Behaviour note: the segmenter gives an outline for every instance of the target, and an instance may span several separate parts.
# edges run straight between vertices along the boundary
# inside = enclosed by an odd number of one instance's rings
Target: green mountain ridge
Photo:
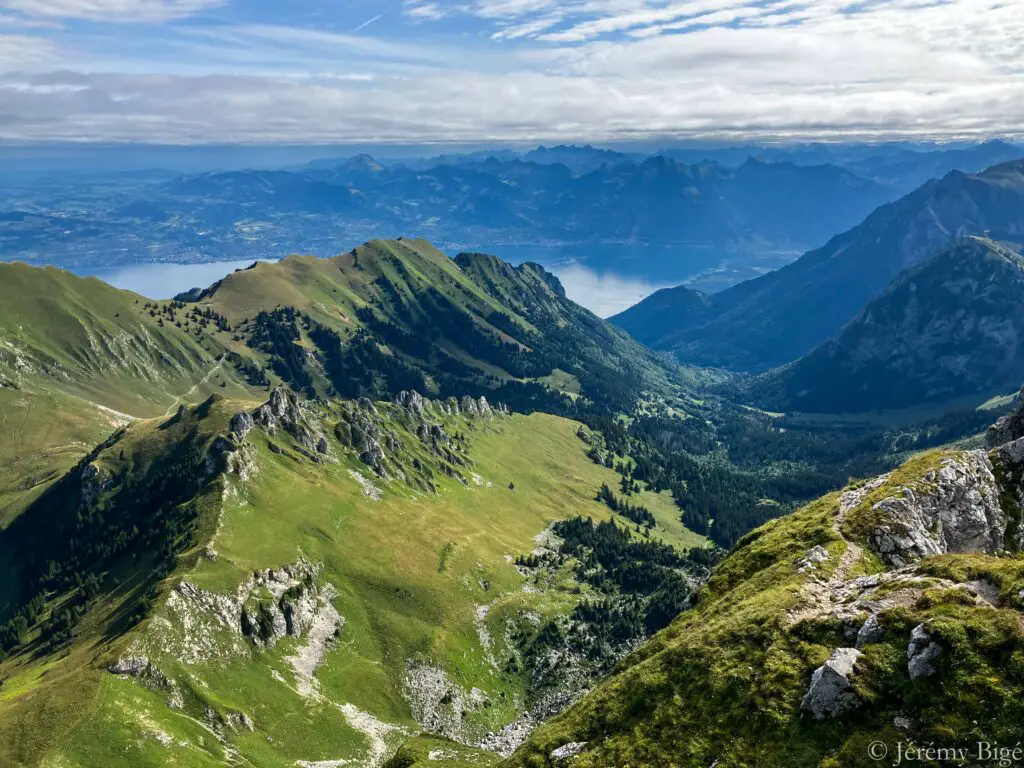
[[[790,411],[854,412],[864,410],[897,409],[969,395],[986,397],[994,393],[1013,391],[1024,377],[1021,341],[1020,307],[1024,307],[1024,257],[990,240],[968,237],[902,274],[833,339],[792,365],[743,382],[740,386],[745,396],[775,408]]]
[[[676,359],[690,364],[727,368],[739,371],[760,371],[796,360],[833,336],[874,296],[904,270],[921,262],[959,236],[974,235],[1010,242],[1018,242],[1024,229],[1024,161],[1013,161],[971,175],[956,171],[929,182],[900,200],[880,207],[860,224],[783,268],[704,299],[680,288],[673,294],[659,293],[610,320],[655,349],[672,353]]]

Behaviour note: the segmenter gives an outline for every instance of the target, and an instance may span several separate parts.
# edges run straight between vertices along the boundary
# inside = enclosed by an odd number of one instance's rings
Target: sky
[[[134,142],[167,144],[602,141],[659,138],[787,139],[1020,137],[1024,124],[1024,0],[185,0],[0,0],[0,142]]]

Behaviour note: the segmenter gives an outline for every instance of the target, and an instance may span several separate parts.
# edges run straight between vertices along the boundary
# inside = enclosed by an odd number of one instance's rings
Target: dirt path
[[[838,565],[828,579],[822,579],[812,573],[805,584],[802,593],[800,606],[786,613],[790,625],[830,613],[840,604],[838,598],[845,597],[842,593],[853,568],[863,555],[863,547],[846,537],[842,531],[842,527],[848,513],[859,506],[867,496],[886,482],[889,478],[888,474],[876,478],[856,489],[845,492],[840,496],[838,510],[832,521],[832,531],[845,543],[845,550]]]
[[[180,404],[196,392],[198,388],[206,383],[223,368],[224,359],[220,359],[210,370],[205,376],[194,384],[187,392],[182,395],[178,396],[165,413],[163,417],[167,418],[171,417]]]

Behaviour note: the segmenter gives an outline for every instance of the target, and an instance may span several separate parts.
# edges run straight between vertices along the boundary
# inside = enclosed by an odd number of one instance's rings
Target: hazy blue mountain
[[[996,166],[974,176],[954,171],[940,180],[929,182],[899,201],[880,207],[859,225],[776,272],[740,284],[709,298],[701,311],[687,311],[695,300],[684,292],[679,293],[682,309],[677,309],[662,296],[655,308],[648,304],[652,298],[614,318],[613,322],[686,362],[744,370],[761,370],[794,361],[830,338],[900,272],[923,261],[957,237],[974,234],[1012,242],[1024,237],[1024,160]]]
[[[41,189],[20,186],[0,196],[0,213],[16,222],[0,237],[0,256],[88,269],[151,260],[180,261],[276,258],[293,250],[323,255],[381,233],[430,237],[451,252],[488,244],[510,258],[544,261],[545,254],[527,253],[529,247],[550,249],[547,256],[660,283],[685,279],[728,262],[750,274],[758,262],[774,266],[860,220],[890,195],[885,188],[832,165],[809,167],[752,160],[734,169],[714,163],[687,165],[660,156],[633,162],[629,155],[586,147],[558,147],[529,153],[547,162],[481,156],[422,168],[380,162],[363,153],[334,164],[318,161],[296,170],[215,172],[154,181]],[[642,258],[629,258],[639,246]],[[624,253],[616,263],[615,248]]]
[[[791,163],[802,166],[825,165],[837,166],[889,188],[894,198],[907,194],[929,180],[943,177],[954,169],[973,174],[988,167],[1024,156],[1024,147],[1004,140],[992,140],[981,143],[952,145],[899,142],[876,144],[833,144],[819,143],[772,145],[740,145],[724,147],[694,147],[665,149],[658,153],[684,163],[715,162],[736,168],[752,158],[775,163]]]
[[[965,238],[899,276],[835,337],[799,361],[745,382],[742,388],[751,400],[788,411],[851,412],[908,407],[963,396],[1017,390],[1024,376],[1024,258],[1012,250],[983,238]]]

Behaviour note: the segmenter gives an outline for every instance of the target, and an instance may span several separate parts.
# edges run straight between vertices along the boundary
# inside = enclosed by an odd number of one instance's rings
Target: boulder
[[[815,570],[817,565],[830,559],[830,555],[824,547],[817,545],[806,552],[806,554],[797,561],[798,572],[802,573]]]
[[[549,757],[552,762],[560,762],[566,760],[571,757],[581,754],[587,746],[587,742],[571,742],[559,747],[551,752]]]
[[[923,624],[913,628],[907,652],[908,668],[911,679],[916,679],[933,675],[937,672],[934,662],[943,654],[944,650],[942,646],[933,641]]]
[[[881,642],[884,632],[879,622],[877,614],[872,614],[864,623],[857,634],[856,643],[856,648],[861,649],[867,645]]]
[[[840,648],[833,651],[831,658],[823,665],[813,672],[809,689],[801,704],[801,708],[817,720],[822,720],[828,717],[837,717],[854,709],[861,703],[851,684],[850,678],[857,661],[862,655],[859,650],[852,648]]]

